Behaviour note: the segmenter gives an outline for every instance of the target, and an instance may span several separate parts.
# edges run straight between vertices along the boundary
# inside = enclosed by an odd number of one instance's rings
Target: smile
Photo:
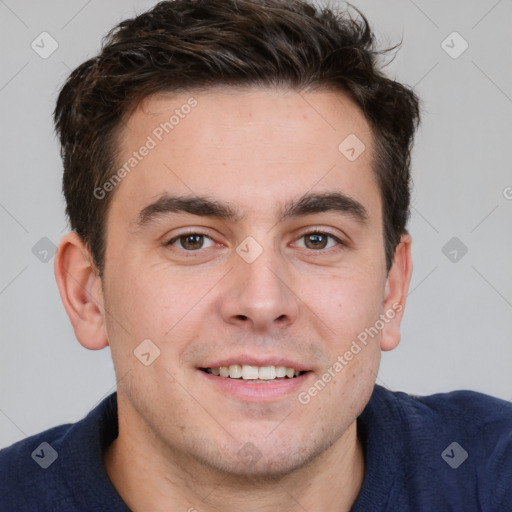
[[[205,372],[222,378],[239,379],[251,382],[261,383],[284,379],[291,379],[299,376],[304,373],[291,367],[279,366],[254,366],[243,364],[233,364],[229,366],[223,366],[211,368],[201,368]]]
[[[268,403],[291,398],[305,388],[315,375],[314,371],[294,368],[293,366],[271,365],[267,363],[263,366],[244,364],[230,364],[222,365],[220,363],[197,368],[199,375],[203,376],[204,382],[224,398],[228,398],[247,403]]]

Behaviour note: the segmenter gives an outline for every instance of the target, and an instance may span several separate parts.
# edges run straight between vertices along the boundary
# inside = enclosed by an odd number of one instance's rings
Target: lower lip
[[[240,379],[225,378],[217,376],[198,370],[202,377],[206,379],[209,384],[217,389],[224,395],[228,394],[242,400],[253,402],[268,402],[277,400],[298,392],[312,376],[313,372],[307,372],[297,377],[289,379],[273,380],[266,383],[253,383]]]

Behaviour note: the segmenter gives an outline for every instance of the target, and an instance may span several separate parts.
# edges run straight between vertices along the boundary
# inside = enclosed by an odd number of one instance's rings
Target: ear
[[[85,243],[76,233],[72,232],[63,237],[59,245],[55,259],[54,271],[61,298],[74,329],[75,334],[80,343],[86,348],[93,350],[101,349],[108,345],[103,312],[103,295],[101,279],[97,270],[93,263],[92,257]]]
[[[400,340],[400,325],[404,310],[412,272],[411,244],[412,242],[410,235],[406,233],[401,236],[400,242],[395,251],[393,262],[387,277],[385,289],[385,295],[382,314],[385,326],[382,332],[381,341],[381,349],[385,351],[394,349],[398,344]]]

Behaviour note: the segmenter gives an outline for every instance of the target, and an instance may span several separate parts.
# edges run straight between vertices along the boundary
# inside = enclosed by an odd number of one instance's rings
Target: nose
[[[234,254],[234,267],[227,277],[220,299],[220,310],[222,318],[225,322],[259,332],[267,332],[274,329],[288,327],[294,323],[298,316],[300,307],[300,301],[291,288],[291,277],[285,261],[277,256],[274,251],[267,249],[254,261],[249,263]]]

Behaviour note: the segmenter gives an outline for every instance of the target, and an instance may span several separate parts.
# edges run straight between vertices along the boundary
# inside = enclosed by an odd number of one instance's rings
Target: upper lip
[[[297,361],[290,359],[277,356],[273,357],[259,357],[244,355],[238,356],[231,356],[227,358],[217,359],[212,362],[208,362],[204,364],[201,364],[200,368],[214,368],[225,367],[236,364],[241,365],[247,365],[260,367],[271,366],[281,366],[289,368],[293,368],[298,371],[309,371],[311,368]]]

